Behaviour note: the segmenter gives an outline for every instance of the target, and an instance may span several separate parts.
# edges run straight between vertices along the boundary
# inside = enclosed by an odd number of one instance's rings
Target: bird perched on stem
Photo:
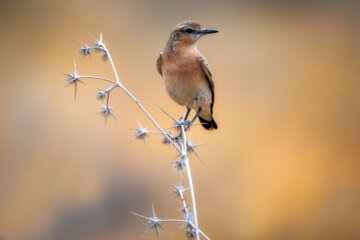
[[[197,42],[202,36],[219,32],[216,30],[210,30],[201,26],[199,23],[192,21],[184,21],[175,26],[171,33],[163,52],[161,52],[157,60],[157,68],[165,83],[165,87],[168,94],[176,103],[187,107],[186,120],[192,108],[196,111],[196,115],[190,123],[191,125],[198,116],[203,127],[208,130],[217,129],[217,125],[213,118],[214,92],[214,85],[207,61],[197,47]]]

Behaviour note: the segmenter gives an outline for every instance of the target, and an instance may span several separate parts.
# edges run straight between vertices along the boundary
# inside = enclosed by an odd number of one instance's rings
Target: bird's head
[[[209,34],[216,33],[219,31],[215,30],[210,30],[202,26],[198,23],[194,21],[185,21],[176,25],[172,31],[169,39],[172,43],[175,42],[181,42],[182,44],[189,45],[195,44],[199,38],[203,36]]]

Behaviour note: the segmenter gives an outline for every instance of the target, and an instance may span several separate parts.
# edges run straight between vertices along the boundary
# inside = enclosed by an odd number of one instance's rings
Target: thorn
[[[74,76],[77,76],[77,71],[75,58],[74,56]]]
[[[174,121],[176,122],[180,122],[178,120],[173,117],[162,108],[160,106],[156,105],[159,109],[160,107],[160,110],[164,113],[170,118]]]
[[[74,103],[76,101],[77,91],[77,82],[76,81],[74,82],[75,86],[75,90],[74,99]]]

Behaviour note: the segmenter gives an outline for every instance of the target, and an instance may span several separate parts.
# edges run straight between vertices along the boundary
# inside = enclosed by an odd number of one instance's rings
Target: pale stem
[[[97,79],[113,83],[117,83],[115,81],[105,78],[93,76],[79,76],[76,78],[81,79],[86,78],[93,79]]]
[[[187,218],[188,216],[189,218],[189,210],[188,210],[185,198],[183,193],[181,190],[180,195],[180,197],[183,204],[184,210]]]
[[[185,128],[183,124],[181,126],[181,130],[183,139],[182,150],[183,150],[182,155],[182,156],[184,159],[187,173],[190,190],[192,201],[193,215],[195,228],[196,234],[196,239],[199,240],[200,240],[198,225],[197,212],[196,202],[195,197],[194,189],[192,179],[191,171],[187,154],[187,146],[186,139]]]
[[[111,86],[107,89],[105,91],[109,93],[111,91],[117,87],[119,86],[116,84],[115,84]]]
[[[146,115],[158,129],[167,139],[175,148],[181,155],[184,159],[187,172],[188,179],[190,190],[192,200],[193,216],[194,222],[193,226],[196,232],[196,240],[200,240],[197,215],[197,209],[196,205],[194,189],[192,179],[191,171],[187,154],[187,147],[185,131],[184,125],[182,123],[181,128],[183,139],[182,150],[164,131],[151,116],[141,104],[122,84],[119,79],[112,57],[105,45],[103,45],[105,51],[112,66],[115,75],[116,81],[116,85],[120,87],[138,106]],[[209,239],[206,235],[201,232],[203,236],[207,239]],[[186,208],[186,204],[183,200],[184,207]],[[102,42],[102,36],[101,34],[100,42]]]

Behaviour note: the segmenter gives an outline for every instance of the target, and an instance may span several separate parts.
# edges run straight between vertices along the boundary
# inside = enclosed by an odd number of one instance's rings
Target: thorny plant
[[[93,46],[83,45],[80,49],[81,55],[86,56],[96,53],[100,53],[103,60],[110,62],[115,77],[115,81],[110,79],[96,76],[80,75],[77,71],[76,63],[74,58],[74,71],[71,73],[63,73],[67,78],[67,82],[62,89],[70,85],[74,85],[75,91],[74,97],[76,98],[78,83],[82,83],[86,79],[95,79],[104,81],[110,83],[109,87],[96,93],[96,98],[105,102],[101,107],[100,113],[105,119],[105,124],[109,117],[115,118],[113,111],[113,107],[109,105],[110,94],[115,89],[119,88],[125,92],[145,114],[155,126],[158,131],[151,131],[143,128],[138,121],[138,128],[134,129],[135,131],[134,139],[144,140],[149,134],[159,134],[163,135],[162,144],[170,144],[176,149],[179,154],[179,158],[173,164],[174,168],[179,171],[186,171],[187,181],[190,186],[184,187],[181,182],[179,185],[173,185],[175,197],[179,198],[182,205],[180,209],[184,215],[184,219],[159,219],[156,214],[153,206],[152,208],[153,216],[147,217],[134,212],[132,214],[146,221],[148,225],[146,232],[150,230],[154,230],[157,238],[159,238],[159,228],[162,228],[162,223],[169,222],[181,223],[181,227],[185,232],[187,239],[193,238],[199,240],[201,236],[208,240],[211,239],[207,236],[199,229],[198,224],[197,212],[195,196],[192,178],[188,155],[194,153],[198,158],[198,155],[195,148],[201,144],[196,144],[191,141],[191,126],[197,124],[190,124],[189,121],[184,120],[185,112],[183,117],[178,120],[173,117],[162,109],[163,112],[174,121],[174,126],[164,129],[160,127],[157,123],[141,104],[123,84],[120,80],[111,55],[106,45],[103,41],[102,34],[100,34],[100,38],[95,40]],[[191,206],[187,204],[185,195],[187,191],[190,191],[191,199]],[[173,136],[171,130],[177,131],[177,135]],[[189,131],[189,137],[185,136],[187,131]],[[166,134],[165,131],[171,131]]]

